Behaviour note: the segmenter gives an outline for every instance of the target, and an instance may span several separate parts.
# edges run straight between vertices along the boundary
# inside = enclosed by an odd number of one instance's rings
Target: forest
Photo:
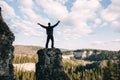
[[[69,60],[65,59],[64,58],[62,62],[64,69],[65,73],[67,74],[70,79],[71,80],[119,80],[120,78],[120,51],[116,52],[108,52],[110,53],[105,52],[100,54],[92,55],[84,59],[85,60],[93,61],[93,63],[91,64],[82,65],[77,63],[79,60],[75,59],[76,58],[72,58]],[[35,79],[35,72],[33,71],[24,71],[14,68],[14,70],[15,80],[31,80]],[[32,56],[34,57],[28,56],[16,56],[15,54],[13,62],[14,64],[29,63],[37,63],[37,55]]]

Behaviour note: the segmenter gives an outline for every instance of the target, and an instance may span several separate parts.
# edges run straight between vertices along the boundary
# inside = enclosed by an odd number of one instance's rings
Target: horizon
[[[72,51],[77,50],[87,49],[98,50],[102,50],[105,51],[103,50],[108,51],[120,51],[120,50],[112,50],[102,49],[90,48],[83,48],[71,49],[64,48],[60,48],[58,49],[63,49]],[[28,45],[20,44],[22,45],[18,44],[16,45],[12,45],[15,46],[25,46],[36,47],[40,47],[44,48],[46,47],[34,45]]]
[[[116,51],[120,50],[120,7],[120,0],[63,0],[14,0],[0,0],[0,7],[2,7],[2,15],[4,19],[4,20],[8,25],[14,34],[15,36],[15,40],[13,44],[14,45],[32,45],[45,47],[46,37],[46,31],[38,25],[37,24],[38,22],[46,26],[48,22],[51,22],[51,25],[53,25],[59,20],[62,22],[54,29],[55,47],[60,48],[73,50],[78,49],[94,49],[109,50]],[[50,41],[49,45],[49,47],[51,43]]]

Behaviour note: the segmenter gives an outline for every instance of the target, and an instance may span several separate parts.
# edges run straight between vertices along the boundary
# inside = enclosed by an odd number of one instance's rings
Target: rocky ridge
[[[8,26],[4,21],[1,14],[1,7],[0,10],[0,80],[13,80],[14,76],[12,60],[13,60],[13,56],[14,46],[13,48],[12,44],[15,38],[13,33],[11,31]]]

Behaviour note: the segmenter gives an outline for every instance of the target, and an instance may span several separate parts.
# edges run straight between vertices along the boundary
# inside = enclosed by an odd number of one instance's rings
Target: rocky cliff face
[[[60,50],[58,49],[42,49],[37,52],[39,61],[36,65],[36,80],[69,80],[68,76],[65,74],[62,64],[61,65],[62,59],[62,54]]]
[[[12,46],[12,42],[13,42],[15,37],[14,37],[13,33],[12,33],[7,25],[4,21],[1,14],[1,7],[0,9],[0,80],[13,80],[14,75],[13,72],[13,64],[12,66],[13,55],[14,47]]]

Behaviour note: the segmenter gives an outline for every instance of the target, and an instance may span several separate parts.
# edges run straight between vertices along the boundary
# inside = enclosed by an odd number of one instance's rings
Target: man
[[[47,39],[46,44],[46,48],[48,48],[48,44],[50,39],[51,39],[52,43],[51,47],[54,48],[54,41],[53,32],[53,28],[57,26],[60,22],[59,20],[55,25],[51,26],[51,23],[49,21],[48,26],[45,26],[39,23],[37,23],[37,24],[46,29]]]

